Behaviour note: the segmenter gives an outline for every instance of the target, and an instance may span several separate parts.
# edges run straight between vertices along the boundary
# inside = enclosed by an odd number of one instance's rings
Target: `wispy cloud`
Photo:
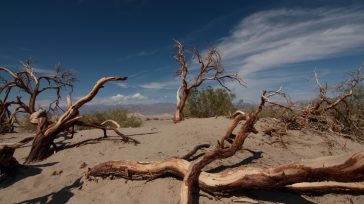
[[[138,57],[142,57],[149,56],[156,54],[158,51],[158,49],[154,49],[156,50],[143,50],[139,52],[132,54],[127,55],[124,57],[119,58],[120,61],[123,61]]]
[[[177,80],[172,80],[174,81],[158,82],[154,82],[146,83],[138,86],[142,87],[140,88],[151,89],[174,89],[180,82]]]
[[[288,9],[272,10],[259,12],[245,18],[232,30],[230,34],[222,39],[217,45],[220,49],[222,53],[224,61],[227,65],[237,67],[241,74],[245,76],[257,71],[273,68],[292,63],[329,58],[334,56],[351,54],[358,48],[362,48],[364,44],[364,15],[363,8],[330,8],[308,9]]]
[[[306,78],[312,76],[312,69],[299,70],[291,68],[298,63],[303,63],[316,60],[328,59],[339,56],[349,56],[355,54],[361,53],[364,47],[364,16],[363,7],[357,7],[335,8],[325,7],[314,9],[283,9],[262,11],[253,14],[241,20],[231,31],[228,35],[218,41],[217,46],[221,52],[224,64],[228,69],[237,71],[248,82],[248,89],[234,88],[238,96],[246,99],[257,100],[261,90],[278,88],[283,85],[288,88],[296,86],[296,92],[305,93],[300,95],[298,99],[308,98],[312,96],[312,91]],[[266,78],[261,76],[262,73],[272,73]]]
[[[125,83],[121,82],[114,82],[113,84],[117,85],[119,87],[124,88],[128,88],[128,87]]]
[[[45,69],[37,68],[33,68],[34,72],[38,73],[43,74],[51,75],[56,73],[56,71],[54,70]]]

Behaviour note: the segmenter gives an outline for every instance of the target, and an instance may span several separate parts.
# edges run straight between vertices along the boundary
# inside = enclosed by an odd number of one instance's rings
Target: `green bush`
[[[121,127],[139,127],[143,124],[141,119],[134,116],[128,116],[128,114],[127,110],[120,108],[116,108],[105,112],[100,112],[85,114],[81,115],[83,116],[81,120],[92,123],[94,122],[99,123],[101,123],[107,120],[113,120],[117,122]],[[87,129],[84,127],[78,127],[78,129]]]
[[[204,88],[200,90],[196,89],[191,90],[191,92],[186,104],[186,106],[184,110],[184,114],[188,117],[197,117],[201,118],[219,116],[227,116],[231,114],[234,110],[234,106],[232,102],[235,97],[235,95],[222,88],[217,88],[215,89],[209,86]]]

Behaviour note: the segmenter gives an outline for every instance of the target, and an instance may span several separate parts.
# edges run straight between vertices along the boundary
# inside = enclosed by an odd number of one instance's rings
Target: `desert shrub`
[[[335,120],[342,124],[342,128],[344,133],[352,134],[356,135],[360,137],[359,139],[364,140],[364,88],[363,84],[359,84],[359,86],[355,87],[353,90],[353,95],[347,99],[346,98],[345,103],[349,105],[346,107],[343,103],[338,106],[333,112],[332,110],[332,116],[333,114]]]
[[[101,123],[107,120],[113,120],[117,122],[121,127],[139,127],[142,125],[142,121],[140,118],[133,116],[129,116],[127,110],[120,108],[116,108],[105,112],[100,112],[84,114],[81,116],[83,116],[81,120],[92,123],[93,122],[97,123]],[[77,129],[85,129],[85,127],[77,127]]]
[[[30,123],[29,116],[26,116],[19,119],[19,126],[21,130],[21,131],[31,133],[36,131],[37,127],[35,124]]]
[[[234,110],[234,106],[232,102],[235,97],[235,95],[222,88],[217,88],[215,89],[209,86],[204,88],[200,90],[196,89],[192,89],[192,90],[188,99],[184,110],[184,114],[189,117],[197,117],[202,118],[206,117],[223,116],[227,116],[231,114]]]

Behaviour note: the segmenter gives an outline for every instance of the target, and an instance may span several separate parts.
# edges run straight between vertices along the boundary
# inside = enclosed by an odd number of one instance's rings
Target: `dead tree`
[[[360,84],[363,79],[360,69],[355,72],[349,73],[350,79],[341,82],[333,86],[328,86],[326,82],[323,86],[320,81],[316,72],[314,72],[315,80],[316,84],[319,89],[319,98],[310,104],[302,111],[302,116],[305,123],[312,121],[316,122],[323,123],[328,126],[328,129],[332,131],[339,132],[343,131],[346,127],[352,127],[351,114],[350,110],[352,105],[348,100],[353,94],[356,87]],[[335,93],[341,93],[337,96],[329,97],[329,92],[331,91]],[[334,117],[336,114],[338,117]]]
[[[23,63],[23,70],[21,71],[14,72],[4,67],[0,67],[0,72],[6,73],[0,77],[0,96],[3,96],[0,100],[0,120],[1,124],[10,125],[12,128],[16,120],[16,114],[20,112],[26,113],[30,115],[36,111],[36,103],[38,95],[50,90],[54,90],[56,94],[54,101],[50,102],[49,109],[59,108],[59,101],[61,97],[61,90],[69,88],[72,90],[75,79],[72,73],[68,71],[62,71],[59,64],[57,65],[54,74],[42,75],[36,75],[36,69],[31,66],[31,61],[29,60]],[[28,103],[23,101],[21,96],[17,95],[15,99],[9,99],[10,93],[15,91],[15,89],[20,90],[21,92],[29,97]],[[11,111],[10,106],[14,106]]]
[[[119,132],[116,128],[107,127],[103,125],[94,123],[87,123],[80,120],[83,117],[79,115],[79,108],[93,99],[106,82],[111,81],[126,80],[128,77],[104,77],[99,80],[94,86],[90,92],[85,96],[76,101],[73,106],[69,96],[67,102],[67,110],[60,116],[58,120],[54,123],[49,122],[46,114],[42,114],[41,111],[33,113],[30,121],[37,124],[37,130],[36,135],[32,144],[31,150],[25,162],[25,163],[29,163],[42,160],[46,158],[55,150],[55,146],[53,141],[58,137],[60,133],[75,125],[86,126],[97,128],[104,130],[104,134],[106,137],[106,130],[112,130],[120,136],[121,136],[124,142],[138,144],[138,141],[128,137]],[[53,149],[51,148],[53,145]]]
[[[354,93],[355,89],[359,86],[363,79],[360,68],[359,70],[349,73],[350,78],[330,87],[327,83],[322,84],[319,79],[318,74],[314,71],[314,79],[319,91],[318,98],[311,101],[307,104],[296,105],[292,103],[288,96],[280,90],[277,93],[285,99],[285,104],[281,103],[273,102],[268,99],[266,100],[270,105],[286,111],[286,113],[290,116],[281,118],[286,125],[288,129],[293,129],[299,127],[310,127],[321,130],[328,130],[334,132],[340,132],[351,133],[360,127],[356,126],[351,111],[353,104],[350,100]]]
[[[225,81],[229,80],[238,82],[241,85],[245,85],[243,81],[239,77],[237,73],[225,73],[224,68],[221,63],[221,56],[216,47],[208,50],[206,56],[202,56],[198,50],[196,49],[193,50],[193,58],[195,58],[200,66],[199,72],[191,83],[188,83],[187,79],[188,71],[188,64],[186,60],[185,51],[182,45],[179,41],[175,41],[175,46],[178,52],[175,57],[176,60],[181,66],[179,70],[176,71],[177,75],[181,77],[182,83],[180,87],[177,91],[177,104],[176,111],[174,117],[174,121],[177,122],[183,120],[183,110],[185,106],[187,100],[192,89],[200,86],[203,82],[208,81],[216,81],[223,87],[229,90],[225,85]]]
[[[189,162],[185,157],[179,158],[171,158],[166,160],[154,162],[124,161],[111,161],[99,164],[92,168],[87,174],[87,178],[99,177],[106,178],[111,176],[120,177],[133,180],[140,180],[153,179],[160,176],[170,174],[183,178],[180,195],[181,197],[181,203],[192,203],[192,189],[195,185],[206,192],[223,195],[235,190],[246,189],[288,188],[296,190],[313,190],[346,189],[364,191],[364,183],[359,181],[364,181],[364,152],[360,152],[352,155],[325,157],[294,163],[284,165],[274,168],[263,168],[237,167],[226,171],[215,173],[209,173],[201,170],[207,165],[219,159],[223,159],[233,156],[243,145],[246,138],[252,133],[256,133],[254,126],[265,103],[269,102],[269,97],[279,94],[278,90],[273,92],[263,92],[260,104],[255,112],[247,115],[243,112],[237,112],[233,116],[233,121],[226,133],[217,143],[214,149],[204,155],[195,161]],[[233,135],[232,133],[242,119],[246,121],[241,126],[237,135]],[[232,140],[231,144],[225,144],[230,138]]]

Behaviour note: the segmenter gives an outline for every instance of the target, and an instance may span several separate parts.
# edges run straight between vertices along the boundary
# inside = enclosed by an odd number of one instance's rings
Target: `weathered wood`
[[[42,160],[48,157],[53,151],[50,146],[55,146],[53,141],[58,137],[60,132],[67,130],[75,125],[80,125],[98,128],[103,130],[106,137],[106,130],[112,130],[116,133],[123,138],[123,141],[138,144],[139,142],[126,136],[119,132],[116,128],[112,128],[104,126],[100,124],[83,122],[79,120],[80,118],[78,109],[85,104],[92,100],[103,86],[106,83],[110,81],[126,80],[128,77],[104,77],[97,82],[89,93],[72,104],[69,98],[68,101],[68,108],[59,118],[55,123],[50,124],[46,122],[47,120],[46,116],[41,116],[35,120],[43,121],[42,123],[38,123],[38,130],[35,138],[33,142],[31,150],[25,162],[25,163],[29,163]]]
[[[208,192],[234,191],[240,189],[257,189],[282,188],[288,188],[296,190],[327,190],[341,188],[350,190],[351,189],[363,190],[364,172],[364,151],[349,155],[351,154],[323,157],[282,165],[274,168],[259,168],[242,166],[215,173],[201,172],[198,180],[200,188]],[[129,161],[110,161],[99,164],[89,170],[87,174],[88,178],[97,177],[105,178],[112,176],[135,180],[146,180],[157,175],[164,175],[171,174],[183,178],[187,173],[192,163],[180,158],[172,158],[167,160],[151,162]]]

